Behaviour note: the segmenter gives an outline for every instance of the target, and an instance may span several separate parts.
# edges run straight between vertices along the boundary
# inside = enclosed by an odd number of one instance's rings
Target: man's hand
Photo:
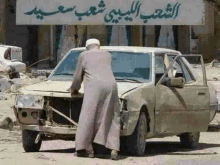
[[[78,95],[82,94],[80,93],[76,90],[73,91],[71,88],[68,88],[67,91],[70,92],[71,96]]]
[[[71,96],[76,95],[77,95],[80,93],[76,90],[73,91],[71,88],[70,90]]]
[[[75,90],[75,91],[72,92],[71,90],[71,95],[78,95],[79,93],[79,92]]]

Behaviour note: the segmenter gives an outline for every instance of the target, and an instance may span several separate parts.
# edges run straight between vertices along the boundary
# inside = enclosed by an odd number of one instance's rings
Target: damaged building
[[[56,24],[48,22],[48,23],[25,22],[25,20],[16,23],[16,14],[18,9],[20,10],[19,6],[26,4],[31,1],[23,1],[19,0],[15,1],[9,0],[0,0],[1,5],[0,8],[0,43],[8,45],[15,45],[23,48],[23,62],[29,65],[39,60],[43,60],[42,62],[38,63],[38,68],[46,68],[50,67],[53,68],[71,48],[85,46],[85,41],[89,38],[96,38],[100,40],[101,45],[120,46],[122,45],[127,46],[161,47],[165,48],[169,48],[180,51],[184,54],[202,54],[204,58],[205,62],[209,62],[216,58],[220,58],[220,44],[218,37],[220,34],[219,14],[214,8],[213,4],[208,3],[204,0],[204,25],[187,25],[171,23],[160,25],[160,22],[138,25],[134,23],[129,25],[101,24],[93,25],[92,21],[86,24],[74,23],[65,25],[58,20]],[[195,0],[190,3],[196,3],[201,0]],[[108,1],[104,1],[100,0],[107,5]],[[183,0],[181,5],[185,5]],[[41,5],[39,1],[36,5]],[[49,58],[49,60],[44,60],[42,59]]]

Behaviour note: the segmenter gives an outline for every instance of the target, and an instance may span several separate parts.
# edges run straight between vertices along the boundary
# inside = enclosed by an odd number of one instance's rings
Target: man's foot
[[[118,151],[114,150],[112,150],[111,153],[111,159],[114,160],[118,160]]]
[[[80,150],[76,151],[76,156],[79,157],[83,157],[94,158],[95,156],[94,157],[94,152],[83,150]]]

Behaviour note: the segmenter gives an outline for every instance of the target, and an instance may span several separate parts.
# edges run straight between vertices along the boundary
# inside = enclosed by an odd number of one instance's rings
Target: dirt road
[[[197,150],[193,150],[185,149],[181,148],[178,137],[174,136],[160,139],[153,139],[147,140],[146,151],[144,156],[140,157],[136,157],[120,154],[120,159],[117,161],[113,161],[109,159],[109,156],[105,156],[104,158],[95,158],[91,159],[87,158],[78,158],[74,156],[75,150],[75,146],[74,141],[63,141],[59,140],[49,141],[43,141],[40,152],[34,153],[25,153],[22,146],[21,139],[21,131],[16,129],[15,130],[16,126],[13,131],[3,130],[5,129],[0,129],[0,165],[33,165],[37,164],[44,165],[91,165],[109,165],[113,164],[124,165],[131,165],[164,164],[183,165],[187,164],[204,165],[215,165],[220,164],[220,132],[207,132],[201,133],[200,144]],[[0,121],[2,121],[5,117],[9,117],[15,119],[12,109],[10,108],[14,103],[14,96],[11,96],[11,94],[4,94],[5,99],[0,100]],[[219,124],[220,118],[220,113],[215,118],[212,123]]]
[[[134,165],[151,164],[170,164],[181,165],[185,164],[214,165],[220,164],[220,142],[219,133],[202,133],[198,149],[194,150],[185,149],[181,148],[178,137],[171,137],[159,139],[155,139],[147,140],[146,151],[145,155],[142,157],[134,157],[120,154],[120,158],[118,161],[114,161],[110,160],[108,155],[103,158],[78,158],[74,156],[75,148],[74,142],[70,141],[63,141],[59,140],[49,141],[43,141],[40,152],[32,153],[25,153],[22,147],[21,138],[21,131],[15,130],[14,131],[0,130],[0,165],[31,165],[35,164],[46,165],[62,165],[60,164],[83,165],[90,164],[94,165],[98,164],[102,165],[121,164],[126,165],[130,164]]]

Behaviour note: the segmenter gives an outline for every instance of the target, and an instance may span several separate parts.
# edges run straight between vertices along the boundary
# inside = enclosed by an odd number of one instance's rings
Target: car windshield
[[[144,82],[151,81],[151,68],[152,62],[151,57],[151,53],[137,53],[131,52],[113,51],[109,51],[109,52],[112,56],[112,68],[116,81],[137,82]],[[81,52],[82,51],[71,51],[58,65],[48,79],[55,80],[67,80],[71,79],[72,81],[73,73],[73,72],[76,66],[77,60],[78,57]]]

